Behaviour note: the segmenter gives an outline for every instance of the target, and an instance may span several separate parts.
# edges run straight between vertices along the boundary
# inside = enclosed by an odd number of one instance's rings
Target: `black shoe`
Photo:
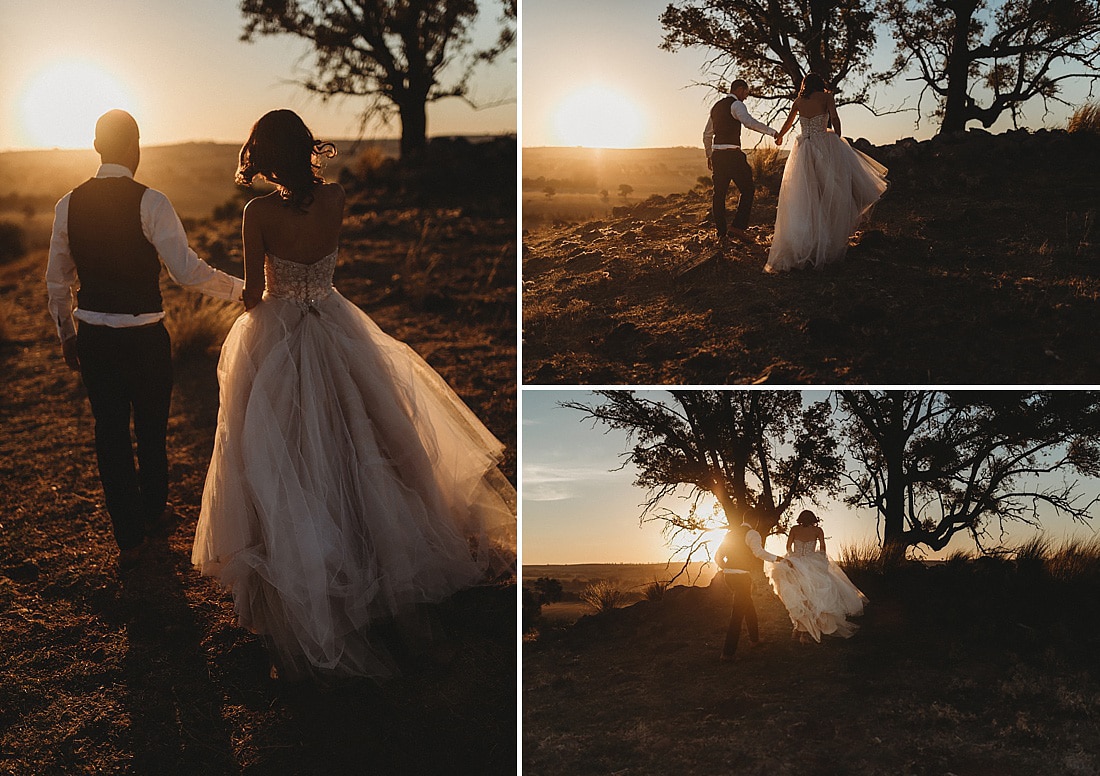
[[[153,518],[148,519],[146,525],[146,535],[154,537],[167,537],[174,533],[180,522],[180,518],[171,505],[167,505],[161,514]]]

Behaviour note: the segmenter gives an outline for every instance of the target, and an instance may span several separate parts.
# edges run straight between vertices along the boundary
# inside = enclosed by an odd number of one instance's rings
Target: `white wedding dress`
[[[856,624],[849,622],[848,618],[862,614],[868,599],[847,577],[837,564],[816,549],[817,541],[794,541],[791,552],[785,557],[791,561],[792,567],[783,563],[767,564],[765,570],[774,591],[786,608],[796,630],[807,633],[819,643],[823,634],[849,638],[859,628]]]
[[[213,455],[206,481],[191,561],[232,589],[240,624],[264,636],[284,676],[357,675],[384,678],[396,672],[391,658],[369,631],[373,625],[401,622],[421,604],[440,601],[457,591],[515,568],[515,491],[497,469],[503,448],[439,376],[410,348],[390,337],[332,286],[336,252],[309,266],[268,256],[265,262],[266,291],[262,303],[238,318],[224,342],[218,367],[221,400]]]
[[[845,139],[827,130],[828,113],[808,118],[800,117],[801,135],[796,138],[785,164],[779,197],[776,223],[765,271],[776,272],[811,266],[817,268],[841,259],[846,253],[849,238],[861,220],[887,189],[886,167],[850,146]]]

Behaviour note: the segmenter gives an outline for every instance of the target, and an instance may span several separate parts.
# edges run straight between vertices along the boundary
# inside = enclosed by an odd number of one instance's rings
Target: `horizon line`
[[[239,147],[242,142],[234,140],[191,139],[174,141],[141,144],[141,149],[164,148],[188,145],[227,145]],[[0,148],[0,154],[13,153],[56,152],[94,152],[94,148],[90,145],[84,147],[32,146]],[[428,140],[452,138],[495,138],[514,137],[518,134],[513,129],[499,132],[460,133],[429,135]],[[366,137],[358,138],[350,137],[320,138],[326,142],[343,143],[400,142],[400,136],[391,137]]]

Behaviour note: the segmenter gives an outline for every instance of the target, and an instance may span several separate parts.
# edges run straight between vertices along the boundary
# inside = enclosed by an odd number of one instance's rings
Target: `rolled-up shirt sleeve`
[[[745,538],[746,543],[753,555],[762,560],[773,563],[779,560],[779,556],[772,554],[763,548],[761,536],[757,531],[749,531]]]
[[[73,318],[74,302],[74,288],[78,283],[77,269],[71,255],[68,236],[68,214],[69,196],[67,193],[56,205],[45,279],[47,287],[49,312],[56,327],[59,338],[63,342],[75,336],[76,330]]]
[[[143,231],[146,237],[156,248],[172,279],[182,285],[209,296],[231,301],[239,301],[243,288],[243,280],[216,269],[205,262],[190,248],[185,231],[179,218],[167,197],[163,193],[149,188],[143,196],[141,213]]]
[[[731,114],[743,125],[762,134],[768,135],[773,137],[777,136],[778,132],[772,128],[756,119],[750,115],[744,103],[739,100],[735,100],[731,106]]]

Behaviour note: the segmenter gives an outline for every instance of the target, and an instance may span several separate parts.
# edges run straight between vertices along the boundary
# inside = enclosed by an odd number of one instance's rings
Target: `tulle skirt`
[[[862,614],[868,599],[847,577],[841,569],[822,552],[798,556],[788,556],[794,568],[783,563],[767,564],[765,570],[774,591],[786,608],[795,629],[807,633],[820,643],[822,634],[849,638],[859,628],[847,618]]]
[[[819,132],[796,138],[784,168],[775,227],[765,271],[774,272],[812,266],[818,268],[844,257],[848,240],[863,217],[886,191],[886,167],[850,146],[845,139],[831,132]]]
[[[192,557],[199,570],[231,588],[240,624],[264,636],[282,670],[291,675],[360,675],[382,678],[395,674],[393,660],[370,631],[412,617],[420,604],[438,602],[459,590],[515,568],[515,491],[497,468],[503,447],[436,373],[413,350],[383,333],[363,312],[335,291],[308,310],[288,300],[269,297],[235,322],[223,346],[218,368],[221,401],[213,455],[206,481]]]

